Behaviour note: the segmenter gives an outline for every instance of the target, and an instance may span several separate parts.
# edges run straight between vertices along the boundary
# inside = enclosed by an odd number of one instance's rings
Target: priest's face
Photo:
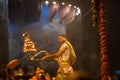
[[[59,42],[61,43],[65,42],[65,38],[63,36],[59,36],[58,39]]]

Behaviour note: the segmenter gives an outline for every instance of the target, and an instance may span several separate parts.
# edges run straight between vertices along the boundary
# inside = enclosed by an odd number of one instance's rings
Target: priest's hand
[[[41,60],[48,60],[50,58],[48,56],[44,56],[44,58],[43,56]]]

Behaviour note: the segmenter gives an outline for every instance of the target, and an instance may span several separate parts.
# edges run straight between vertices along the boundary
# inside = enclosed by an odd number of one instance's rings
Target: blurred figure
[[[50,80],[50,77],[48,73],[45,74],[44,70],[39,68],[38,66],[36,69],[35,75],[30,79],[28,80]]]
[[[74,74],[72,74],[68,75],[66,79],[64,80],[96,80],[92,78],[89,74],[85,72],[81,72],[75,71]]]
[[[6,70],[5,69],[6,65],[2,64],[0,64],[0,80],[6,80],[6,76],[7,78],[6,74]]]
[[[34,76],[30,79],[28,80],[45,80],[44,70],[39,68],[36,68],[36,71]]]
[[[15,70],[20,67],[20,60],[18,59],[14,59],[12,60],[7,64],[5,69],[6,73],[6,80],[15,80],[14,75]]]
[[[56,80],[56,77],[52,77],[52,80]]]
[[[58,41],[59,41],[61,45],[59,49],[56,53],[49,55],[46,56],[41,59],[44,60],[49,60],[50,59],[57,60],[59,67],[57,73],[57,75],[56,80],[65,80],[63,79],[67,77],[67,75],[68,75],[72,73],[73,73],[73,69],[72,66],[74,63],[76,59],[76,56],[73,48],[71,44],[68,40],[65,35],[59,35],[58,37]]]

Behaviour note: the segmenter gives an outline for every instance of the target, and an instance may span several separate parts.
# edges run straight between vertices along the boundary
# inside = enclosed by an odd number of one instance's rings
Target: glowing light
[[[45,1],[45,4],[49,4],[49,1]]]
[[[81,12],[79,7],[77,7],[76,10],[76,15],[79,15]]]
[[[76,8],[79,9],[79,7]]]
[[[77,13],[74,15],[78,16],[80,14]]]
[[[79,8],[78,7],[78,12],[80,15],[81,12]]]
[[[81,14],[81,11],[79,7],[75,5],[74,6],[71,4],[67,4],[63,2],[62,1],[61,5],[67,5],[69,7],[73,7],[75,10],[74,16],[79,16],[77,15]],[[45,4],[49,4],[50,3],[49,0],[45,1]],[[53,1],[52,4],[55,5],[58,3],[55,1]]]
[[[67,5],[71,7],[72,5],[71,4]]]
[[[54,1],[51,3],[56,4],[56,2]]]
[[[73,7],[76,8],[76,6]]]
[[[80,8],[75,5],[76,6],[72,6],[71,4],[68,4],[67,6],[75,8],[76,10],[75,14],[76,16],[80,14],[81,13]],[[45,1],[45,4],[49,4],[49,1],[47,1],[49,0]],[[52,4],[57,4],[57,2],[55,1],[53,1]],[[63,2],[60,4],[65,5],[67,4]]]
[[[65,5],[64,1],[63,3],[62,1],[62,5]]]

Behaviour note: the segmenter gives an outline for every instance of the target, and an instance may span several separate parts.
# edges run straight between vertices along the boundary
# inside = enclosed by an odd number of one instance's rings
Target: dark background
[[[120,57],[120,46],[119,48],[120,42],[120,35],[119,37],[120,31],[119,32],[120,28],[119,26],[120,24],[119,20],[120,18],[119,14],[120,15],[119,7],[120,3],[120,1],[118,0],[114,1],[110,0],[108,1],[104,0],[105,4],[105,9],[106,13],[105,17],[107,21],[106,26],[107,24],[107,28],[108,40],[108,47],[109,53],[108,51],[109,56],[109,60],[111,73],[115,74],[115,71],[120,69],[120,59],[119,61]]]
[[[80,3],[78,4],[78,0],[77,1],[77,5],[80,5],[81,10],[82,12],[82,16],[81,20],[82,22],[75,24],[73,24],[74,27],[75,25],[75,28],[71,27],[72,25],[68,25],[70,26],[67,29],[67,33],[70,40],[73,45],[74,46],[77,53],[77,57],[78,57],[76,62],[74,66],[75,69],[78,70],[85,70],[92,73],[94,75],[98,75],[100,74],[99,67],[100,67],[99,60],[99,36],[97,30],[94,29],[91,25],[92,25],[91,20],[91,12],[87,13],[91,7],[90,0],[79,0]],[[110,71],[111,75],[115,74],[115,71],[120,69],[120,59],[119,61],[120,55],[120,46],[119,48],[120,43],[120,39],[119,34],[120,36],[120,30],[119,32],[120,26],[119,28],[120,23],[119,21],[120,17],[119,4],[120,6],[119,0],[113,1],[114,0],[110,0],[108,1],[104,0],[105,10],[106,12],[105,17],[107,21],[106,25],[107,29],[108,41],[107,40],[108,45],[108,49],[109,63]],[[8,31],[7,26],[6,19],[3,19],[0,17],[2,19],[0,22],[0,64],[7,64],[8,62]],[[77,26],[80,25],[82,26]],[[71,0],[73,1],[75,0]],[[6,9],[5,7],[4,9]],[[94,70],[96,71],[93,71]]]

